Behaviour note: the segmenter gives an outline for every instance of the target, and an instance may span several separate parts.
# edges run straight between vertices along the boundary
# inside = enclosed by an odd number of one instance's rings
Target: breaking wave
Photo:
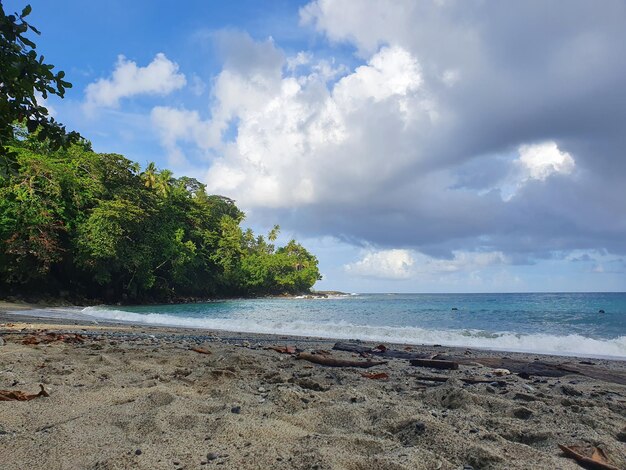
[[[435,344],[498,350],[592,357],[626,358],[626,335],[610,339],[597,339],[574,334],[560,336],[548,334],[522,334],[511,332],[490,332],[482,330],[430,329],[411,327],[373,326],[352,324],[347,322],[313,322],[293,320],[261,320],[241,318],[186,317],[166,314],[148,313],[138,313],[111,309],[104,307],[87,307],[80,312],[92,319],[164,326],[183,327],[231,331],[236,332],[304,336],[338,339],[355,339],[395,343],[418,344]]]

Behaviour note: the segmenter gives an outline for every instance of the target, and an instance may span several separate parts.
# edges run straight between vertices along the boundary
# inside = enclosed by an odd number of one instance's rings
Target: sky
[[[175,8],[168,1],[32,1],[31,22],[43,32],[36,42],[45,59],[65,71],[73,86],[63,101],[52,97],[45,103],[57,119],[92,141],[95,151],[121,153],[145,166],[150,161],[206,183],[209,192],[232,197],[247,214],[245,224],[262,233],[280,223],[283,243],[294,236],[318,257],[324,278],[315,288],[360,292],[427,292],[626,291],[626,4],[622,1],[550,1],[354,0],[186,2]],[[4,1],[5,11],[21,10],[26,2]]]

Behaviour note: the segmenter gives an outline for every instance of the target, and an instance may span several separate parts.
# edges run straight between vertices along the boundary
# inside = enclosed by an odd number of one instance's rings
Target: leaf
[[[387,380],[390,376],[386,373],[383,372],[379,373],[362,373],[361,376],[365,378],[376,380]]]
[[[0,390],[0,401],[28,401],[37,398],[41,396],[45,397],[49,397],[48,392],[44,389],[43,385],[40,385],[40,392],[36,394],[28,394],[24,392],[15,390]]]
[[[602,449],[594,446],[593,451],[591,458],[593,460],[597,462],[604,463],[608,463],[608,459],[606,455]]]
[[[25,6],[22,11],[21,16],[23,18],[27,16],[32,12],[32,8],[30,4],[29,4]]]

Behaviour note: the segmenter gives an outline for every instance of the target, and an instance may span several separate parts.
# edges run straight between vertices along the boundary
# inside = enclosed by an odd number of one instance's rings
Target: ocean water
[[[626,293],[521,293],[517,294],[361,294],[323,299],[288,298],[227,300],[206,303],[156,306],[98,306],[81,309],[50,309],[39,314],[97,320],[113,320],[145,324],[218,329],[242,332],[284,334],[416,344],[435,344],[486,348],[490,349],[598,357],[626,358]]]

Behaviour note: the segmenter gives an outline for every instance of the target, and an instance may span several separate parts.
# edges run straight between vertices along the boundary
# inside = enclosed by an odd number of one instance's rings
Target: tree
[[[39,31],[24,19],[32,12],[29,4],[20,12],[8,16],[0,2],[0,161],[4,172],[15,164],[15,155],[8,151],[6,145],[14,137],[14,124],[18,122],[24,125],[29,133],[34,133],[40,141],[47,141],[52,149],[67,147],[81,138],[77,132],[67,132],[65,127],[49,116],[49,111],[36,100],[38,96],[47,100],[49,93],[63,98],[66,88],[71,88],[72,84],[64,80],[65,75],[64,71],[53,72],[54,66],[44,62],[44,55],[38,56],[35,43],[25,35],[29,32],[39,35]]]
[[[157,184],[157,175],[158,171],[156,166],[154,162],[150,162],[143,173],[140,174],[144,182],[145,187],[150,189],[154,189]]]

